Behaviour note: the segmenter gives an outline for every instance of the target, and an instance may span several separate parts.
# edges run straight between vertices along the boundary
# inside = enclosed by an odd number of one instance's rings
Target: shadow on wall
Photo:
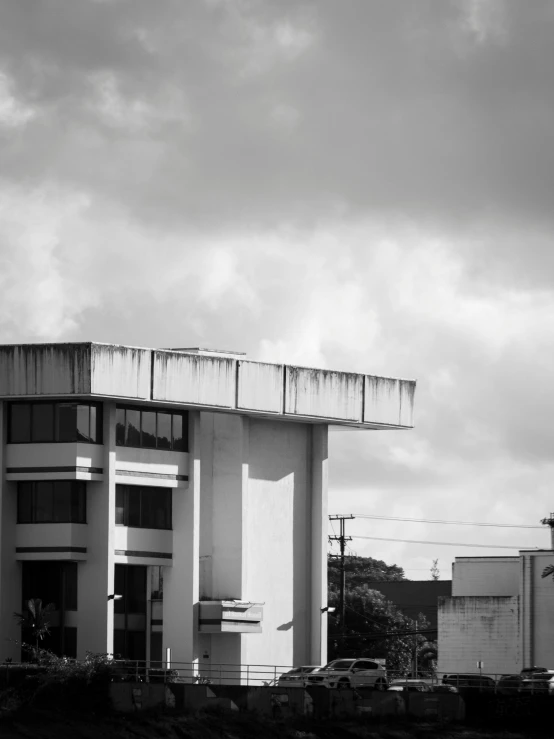
[[[289,622],[282,624],[276,628],[279,631],[286,631],[290,630],[293,626],[293,621],[289,621]]]
[[[310,450],[306,448],[308,427],[304,424],[298,423],[285,423],[281,421],[250,419],[249,424],[249,478],[255,480],[262,480],[270,482],[277,482],[306,469],[307,462],[309,458],[304,455]]]

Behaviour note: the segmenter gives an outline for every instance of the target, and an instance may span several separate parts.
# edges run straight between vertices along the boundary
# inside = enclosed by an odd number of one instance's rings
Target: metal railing
[[[111,664],[112,681],[124,681],[221,685],[274,686],[279,683],[279,678],[294,668],[286,665],[271,665],[187,662],[183,663],[147,662],[143,660],[132,660],[112,659]],[[408,689],[418,683],[424,683],[434,690],[441,686],[449,686],[461,693],[471,692],[490,693],[505,695],[554,695],[554,673],[515,674],[510,675],[494,673],[444,673],[418,672],[416,677],[413,673],[387,670],[384,675],[389,686],[395,681],[401,681]],[[24,670],[32,674],[35,670],[43,672],[48,669],[47,664],[0,662],[0,677],[8,680],[10,670]],[[307,679],[311,673],[286,676],[296,678],[293,682],[311,685]],[[354,674],[348,674],[353,688],[363,686],[363,676],[359,686]],[[82,660],[67,659],[67,662],[86,662]]]

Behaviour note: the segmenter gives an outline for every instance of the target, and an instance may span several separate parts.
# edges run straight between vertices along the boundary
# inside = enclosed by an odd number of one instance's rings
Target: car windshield
[[[331,662],[326,665],[324,669],[331,670],[348,670],[352,665],[355,661],[354,659],[350,660],[346,660],[336,660]]]

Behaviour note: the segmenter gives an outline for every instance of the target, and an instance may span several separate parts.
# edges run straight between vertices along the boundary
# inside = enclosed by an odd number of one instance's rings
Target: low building
[[[551,578],[542,579],[544,567],[554,564],[554,550],[520,551],[519,556],[503,557],[470,557],[456,558],[453,568],[452,597],[439,598],[438,625],[438,669],[440,673],[464,673],[479,672],[479,663],[486,674],[510,674],[519,672],[523,667],[540,666],[554,668],[554,583]]]
[[[436,631],[438,618],[438,598],[451,596],[452,588],[452,580],[432,580],[422,581],[400,580],[397,581],[371,581],[366,584],[369,589],[378,591],[384,595],[387,600],[391,602],[407,617],[416,621],[422,615],[427,622],[430,630]],[[429,639],[434,639],[436,634],[431,633],[427,635]]]
[[[170,654],[173,663],[216,664],[318,664],[326,660],[327,526],[328,426],[376,430],[411,428],[415,382],[373,376],[247,361],[241,354],[197,349],[157,350],[90,343],[0,346],[0,632],[3,638],[1,658],[19,659],[21,634],[13,614],[22,610],[29,597],[55,603],[49,647],[68,656],[83,657],[87,651],[158,662]]]

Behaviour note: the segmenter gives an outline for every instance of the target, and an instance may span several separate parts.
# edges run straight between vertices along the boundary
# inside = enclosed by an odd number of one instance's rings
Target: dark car
[[[486,676],[474,674],[451,674],[449,675],[444,675],[442,682],[444,684],[453,686],[459,689],[465,689],[478,690],[482,692],[487,691],[494,691],[496,684],[493,678]]]
[[[505,694],[510,695],[518,692],[522,685],[523,677],[518,674],[514,674],[510,675],[505,675],[501,676],[497,683],[497,692],[500,694]]]

